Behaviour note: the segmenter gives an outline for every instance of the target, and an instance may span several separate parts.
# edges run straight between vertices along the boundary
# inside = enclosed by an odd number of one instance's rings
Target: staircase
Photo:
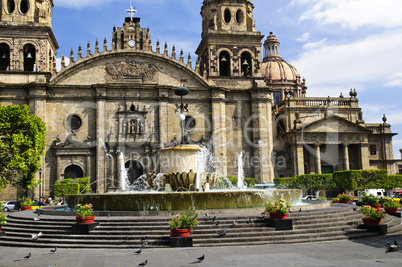
[[[75,218],[71,216],[38,215],[32,211],[9,213],[7,224],[1,228],[7,234],[0,237],[0,241],[3,246],[62,248],[111,248],[115,249],[130,248],[138,248],[142,245],[141,237],[148,236],[149,243],[147,247],[169,247],[169,227],[167,222],[172,217],[158,217],[152,216],[133,217],[97,216],[96,219],[101,225],[87,235],[71,234],[71,225],[75,223]],[[214,214],[207,218],[203,215],[199,216],[200,225],[192,231],[194,246],[200,247],[225,246],[238,246],[297,243],[363,238],[377,235],[378,234],[355,228],[361,223],[362,215],[353,210],[354,206],[343,204],[334,204],[329,209],[295,212],[289,213],[288,218],[293,219],[293,230],[281,231],[276,231],[272,228],[265,225],[258,214],[222,215],[216,214],[220,223],[217,227],[212,219]],[[388,234],[394,234],[402,232],[402,219],[393,216],[389,216],[381,222],[388,225]],[[218,233],[223,229],[227,229],[227,235],[218,239]],[[42,232],[42,236],[36,240],[32,240],[32,235]],[[236,226],[232,227],[233,220],[237,222]],[[254,221],[250,224],[249,219]]]

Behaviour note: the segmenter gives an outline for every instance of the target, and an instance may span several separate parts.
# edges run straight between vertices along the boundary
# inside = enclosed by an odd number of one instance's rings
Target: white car
[[[19,202],[17,201],[9,201],[3,204],[3,211],[8,211],[16,209],[19,209]]]
[[[307,195],[302,198],[304,200],[316,200],[316,196],[314,195]]]

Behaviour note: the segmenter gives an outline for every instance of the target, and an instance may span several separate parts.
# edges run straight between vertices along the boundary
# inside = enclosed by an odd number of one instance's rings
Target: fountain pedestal
[[[161,168],[160,166],[161,173],[175,173],[190,172],[190,170],[197,171],[197,156],[200,149],[198,145],[183,145],[175,147],[162,149],[160,150],[161,160]]]

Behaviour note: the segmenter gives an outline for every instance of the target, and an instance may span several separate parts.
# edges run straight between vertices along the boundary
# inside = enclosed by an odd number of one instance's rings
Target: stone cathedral
[[[93,43],[70,53],[68,66],[63,54],[60,71],[56,71],[56,54],[59,47],[52,28],[52,16],[53,0],[0,0],[0,100],[3,105],[28,105],[32,113],[43,119],[47,128],[46,150],[42,160],[42,195],[51,196],[55,181],[66,178],[90,177],[91,191],[100,193],[118,190],[122,168],[127,168],[131,182],[143,174],[160,171],[160,149],[179,140],[181,135],[178,107],[182,99],[173,93],[177,87],[187,87],[190,93],[183,97],[185,117],[183,131],[186,142],[200,144],[208,148],[213,155],[213,169],[220,174],[237,176],[237,157],[243,150],[245,177],[254,177],[257,183],[272,182],[275,177],[286,177],[309,173],[327,173],[340,170],[386,168],[390,174],[401,172],[402,162],[393,159],[392,142],[393,133],[384,115],[382,123],[365,123],[355,89],[335,97],[307,97],[306,81],[293,66],[286,62],[280,55],[280,43],[272,32],[264,39],[253,18],[254,4],[249,0],[204,0],[201,7],[202,35],[199,46],[195,50],[198,59],[193,63],[190,56],[152,37],[152,29],[142,26],[133,9],[128,10],[130,16],[122,19],[121,27],[113,27],[111,39]],[[33,197],[38,197],[40,192],[36,189]]]

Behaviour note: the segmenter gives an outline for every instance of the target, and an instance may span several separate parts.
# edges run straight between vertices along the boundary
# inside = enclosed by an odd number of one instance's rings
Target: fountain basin
[[[74,208],[76,204],[83,203],[91,203],[95,211],[161,211],[184,210],[200,210],[223,209],[238,209],[264,207],[265,201],[275,201],[284,198],[293,205],[300,202],[302,195],[302,191],[295,189],[277,189],[273,190],[245,190],[198,192],[174,192],[170,193],[162,192],[156,192],[105,194],[65,195],[65,201],[70,208]]]
[[[165,173],[190,172],[190,170],[197,171],[197,157],[200,150],[199,146],[197,145],[186,144],[186,145],[168,148],[160,149],[160,157],[161,165],[160,163],[161,173]]]

